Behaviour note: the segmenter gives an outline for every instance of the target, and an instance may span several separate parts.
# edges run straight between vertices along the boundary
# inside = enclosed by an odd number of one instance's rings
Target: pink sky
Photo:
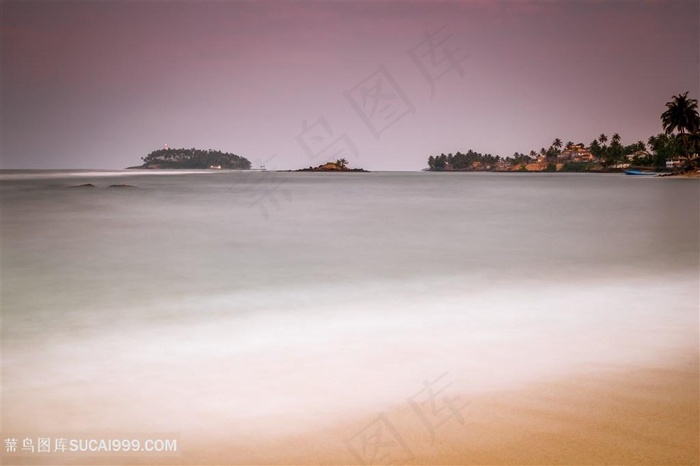
[[[237,153],[269,168],[298,168],[320,163],[337,148],[344,149],[351,165],[377,170],[414,170],[424,168],[429,155],[470,149],[506,156],[549,145],[554,138],[588,143],[602,132],[619,133],[628,144],[661,131],[659,116],[672,95],[687,91],[699,98],[699,8],[696,1],[461,2],[442,3],[404,2],[34,2],[2,1],[2,168],[122,168],[140,163],[140,157],[161,146],[211,148]],[[432,50],[423,41],[432,34],[434,62],[419,53]],[[450,50],[456,61],[451,63],[444,50]],[[302,134],[304,120],[310,130]]]

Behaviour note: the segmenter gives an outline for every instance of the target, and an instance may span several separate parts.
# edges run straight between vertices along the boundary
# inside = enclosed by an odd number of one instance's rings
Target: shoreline
[[[179,434],[179,453],[174,456],[63,457],[56,463],[75,464],[225,465],[348,465],[352,464],[471,465],[578,465],[601,464],[700,465],[699,365],[692,348],[673,357],[669,363],[622,367],[601,366],[516,387],[473,394],[436,390],[435,400],[439,415],[431,419],[427,395],[421,400],[406,392],[406,398],[378,411],[351,414],[346,406],[335,423],[310,429],[300,424],[298,432],[279,433],[277,424],[236,426],[236,433],[210,425],[202,418],[201,430]],[[449,414],[443,401],[446,394],[455,403],[459,417]],[[33,464],[19,458],[16,464]],[[411,406],[408,396],[419,402]]]
[[[685,178],[694,179],[700,179],[700,171],[696,171],[698,172],[692,173],[693,172],[687,173],[676,174],[670,175],[666,175],[665,177]]]
[[[520,170],[440,170],[429,169],[427,170],[421,170],[421,172],[442,173],[484,173],[507,174],[599,174],[611,174],[609,175],[617,174],[621,175],[625,174],[623,169],[606,171],[600,170],[574,171],[554,171],[540,170],[536,171]],[[681,173],[665,172],[659,172],[654,176],[649,178],[685,178],[696,179],[700,178],[700,169],[696,172],[685,172]]]
[[[613,370],[600,369],[567,377],[530,384],[521,389],[502,390],[476,395],[454,395],[462,419],[443,417],[444,424],[433,423],[433,434],[406,401],[386,410],[344,421],[324,429],[272,441],[256,441],[253,435],[245,443],[233,437],[222,443],[208,443],[196,451],[210,451],[205,457],[184,452],[179,463],[244,464],[401,464],[532,465],[547,464],[665,464],[699,465],[699,441],[698,360],[691,354],[686,354],[665,367],[651,366]],[[363,452],[362,447],[372,444],[372,437],[387,442],[387,446],[374,452],[369,448]]]

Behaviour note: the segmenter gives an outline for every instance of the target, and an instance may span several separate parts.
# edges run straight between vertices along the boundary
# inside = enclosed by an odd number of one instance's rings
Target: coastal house
[[[574,144],[568,146],[559,156],[560,161],[587,162],[595,160],[595,156],[582,144]]]
[[[502,160],[499,160],[497,164],[494,168],[497,171],[507,171],[510,167],[510,165],[505,160],[501,159]]]
[[[626,158],[629,160],[633,160],[635,158],[645,158],[650,156],[649,152],[648,152],[644,150],[640,150],[630,154],[627,154]]]
[[[616,163],[618,164],[611,165],[607,168],[620,169],[625,169],[630,167],[631,166],[630,163]]]
[[[591,161],[595,160],[595,156],[591,153],[587,151],[584,153],[580,153],[573,156],[572,159],[575,162],[591,162]]]

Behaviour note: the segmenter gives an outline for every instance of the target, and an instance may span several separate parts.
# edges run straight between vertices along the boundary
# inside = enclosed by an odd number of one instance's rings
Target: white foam
[[[697,345],[697,309],[693,309],[695,284],[679,282],[649,284],[619,281],[613,285],[549,286],[533,283],[502,290],[490,288],[481,293],[459,291],[432,293],[438,283],[375,285],[369,296],[351,295],[349,287],[306,289],[303,298],[297,292],[257,292],[241,296],[215,296],[180,302],[162,302],[141,310],[144,316],[111,328],[101,328],[85,316],[86,333],[76,340],[54,341],[17,352],[5,361],[6,396],[14,401],[5,418],[40,419],[44,430],[101,431],[158,431],[199,432],[204,418],[207,430],[229,434],[259,429],[262,435],[277,435],[317,428],[347,416],[376,413],[406,400],[421,389],[424,380],[432,380],[446,372],[455,392],[468,395],[495,389],[516,387],[534,381],[606,366],[630,366],[656,363],[676,350]],[[246,304],[258,303],[255,312],[241,313]],[[160,315],[159,310],[179,307],[180,312]]]

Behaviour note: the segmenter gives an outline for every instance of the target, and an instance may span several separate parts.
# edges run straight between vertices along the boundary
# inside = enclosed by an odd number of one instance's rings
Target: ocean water
[[[431,379],[450,380],[450,389],[465,396],[580,373],[665,364],[687,351],[698,351],[700,184],[695,180],[577,174],[358,173],[176,172],[3,171],[1,175],[3,430],[15,432],[178,432],[183,444],[205,435],[208,440],[240,433],[263,438],[297,433],[355,417],[370,416],[405,402]],[[89,182],[96,188],[67,188]],[[131,184],[133,188],[108,188],[114,184]]]

